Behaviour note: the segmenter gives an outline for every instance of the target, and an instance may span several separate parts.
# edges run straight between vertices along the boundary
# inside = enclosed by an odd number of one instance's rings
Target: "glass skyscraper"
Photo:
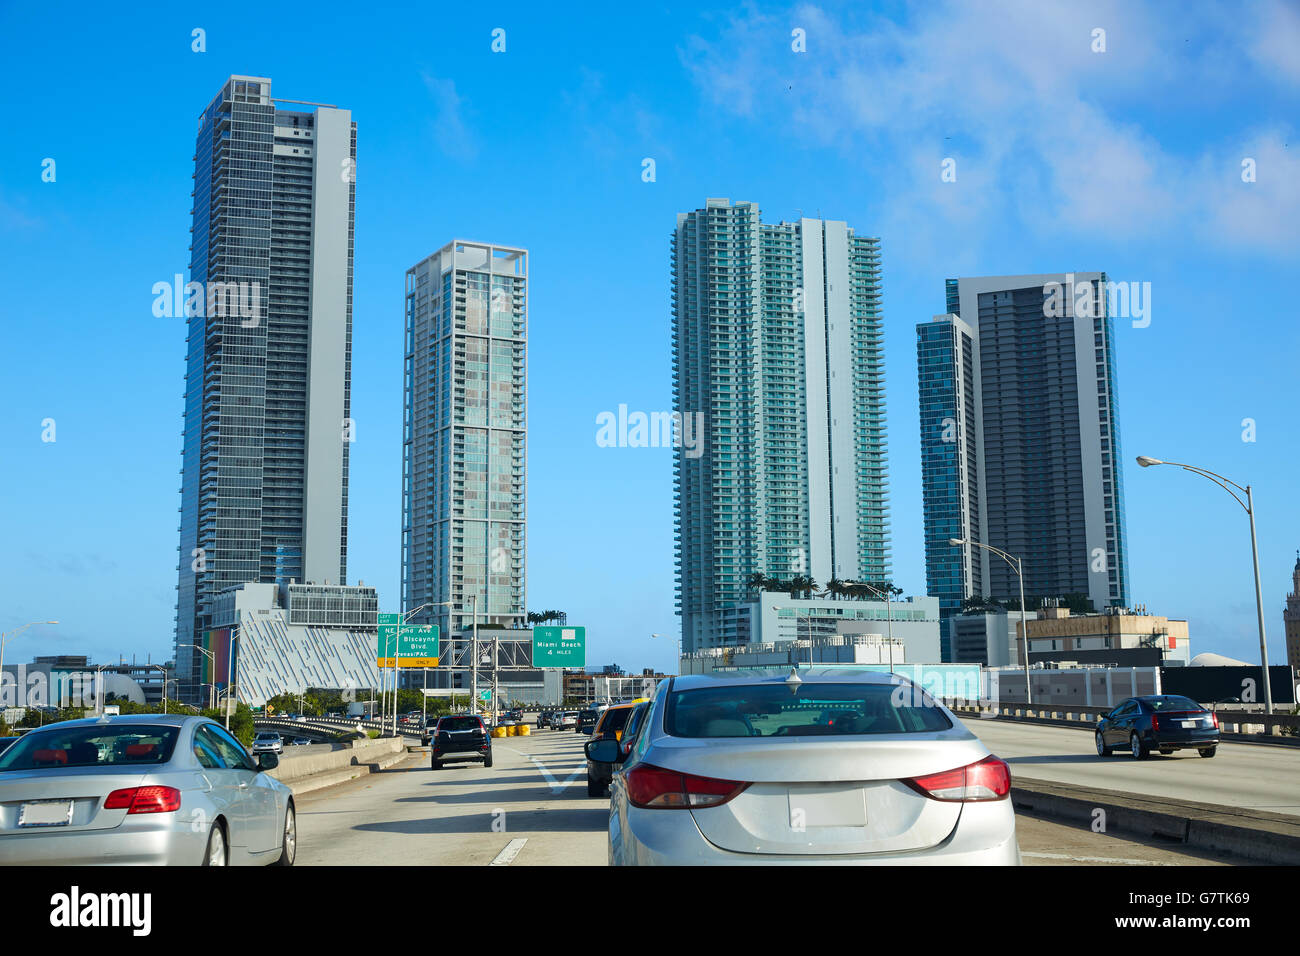
[[[722,608],[746,598],[748,577],[758,571],[784,580],[806,575],[824,586],[831,577],[872,582],[889,578],[879,240],[856,235],[844,222],[808,218],[766,226],[755,203],[708,199],[704,208],[678,215],[672,243],[673,301],[674,413],[698,425],[702,448],[677,447],[675,458],[677,597],[684,651],[735,643],[744,638],[726,628]]]
[[[194,295],[185,309],[188,325],[175,661],[181,695],[197,699],[201,683],[211,680],[203,656],[186,644],[206,644],[217,591],[241,583],[344,582],[346,574],[347,510],[354,201],[355,125],[348,110],[322,105],[282,110],[273,97],[268,77],[231,76],[200,117],[195,156],[190,275]]]
[[[1091,273],[951,279],[946,283],[946,313],[916,327],[928,594],[939,597],[945,622],[966,597],[1019,598],[1019,583],[1013,568],[981,548],[948,546],[948,538],[965,538],[1005,550],[1023,559],[1025,599],[1085,594],[1097,608],[1128,604],[1129,592],[1112,318],[1108,315],[1105,274]]]
[[[522,622],[525,616],[527,251],[523,249],[456,240],[407,271],[405,292],[405,387],[402,540],[402,606],[405,611],[449,601],[452,605],[427,607],[411,618],[413,622],[440,624],[444,636],[471,626],[475,597],[479,623],[501,625]]]

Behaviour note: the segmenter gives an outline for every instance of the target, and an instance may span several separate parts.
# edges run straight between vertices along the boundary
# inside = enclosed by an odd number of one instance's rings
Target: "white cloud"
[[[434,136],[441,151],[451,158],[469,162],[478,156],[478,140],[467,126],[463,116],[464,101],[458,92],[454,80],[435,77],[422,71],[420,75],[436,106],[434,117]]]
[[[1026,231],[1087,237],[1150,238],[1170,233],[1289,253],[1300,208],[1294,151],[1283,147],[1286,130],[1226,132],[1203,144],[1191,118],[1169,124],[1192,142],[1171,140],[1158,120],[1170,103],[1194,118],[1197,96],[1226,104],[1300,70],[1291,37],[1300,30],[1300,14],[1280,3],[1261,8],[1254,18],[1212,10],[1195,21],[1170,15],[1168,9],[1113,1],[1077,7],[1020,0],[995,6],[966,3],[912,7],[909,21],[835,19],[816,6],[801,5],[782,17],[746,11],[730,20],[714,41],[693,36],[680,55],[697,83],[714,104],[755,122],[785,124],[812,141],[854,150],[872,170],[894,169],[880,228],[921,221],[927,229],[991,227],[984,217],[1012,218]],[[1243,194],[1239,160],[1259,152],[1260,180]],[[807,30],[808,53],[795,55],[788,46],[792,25]],[[939,164],[947,156],[957,159],[957,183],[940,183]],[[1092,51],[1095,28],[1105,29],[1106,52]]]

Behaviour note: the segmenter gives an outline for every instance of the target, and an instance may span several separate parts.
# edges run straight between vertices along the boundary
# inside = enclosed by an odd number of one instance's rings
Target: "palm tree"
[[[750,575],[746,582],[749,590],[763,590],[769,579],[765,575],[762,571],[756,571]]]
[[[794,598],[801,594],[808,598],[811,592],[818,589],[818,585],[814,578],[803,575],[798,575],[789,582],[789,586],[791,597]]]
[[[833,576],[827,583],[824,594],[834,599],[844,595],[845,591],[845,582]]]

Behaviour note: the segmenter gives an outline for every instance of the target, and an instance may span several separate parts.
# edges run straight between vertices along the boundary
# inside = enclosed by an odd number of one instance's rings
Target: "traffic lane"
[[[1094,832],[1089,828],[1041,816],[1016,812],[1017,837],[1024,866],[1153,866],[1256,865],[1252,862],[1220,854],[1189,848],[1157,838],[1141,838]]]
[[[402,765],[299,798],[299,865],[487,865],[514,852],[510,865],[604,865],[607,860],[608,798],[587,798],[583,735],[541,732],[529,737],[494,739],[494,768],[488,769],[476,763],[449,765],[441,771],[430,771],[427,752],[417,754]],[[1025,865],[1199,865],[1229,860],[1162,842],[1095,832],[1078,825],[1017,813],[1017,833]]]
[[[480,763],[449,764],[439,771],[430,770],[427,750],[388,770],[309,794],[299,799],[299,865],[489,865],[515,840],[526,840],[511,864],[603,865],[606,861],[607,800],[586,798],[584,739],[573,735],[562,740],[528,737],[494,739],[494,767],[485,769]]]
[[[1214,758],[1203,758],[1195,751],[1178,751],[1168,757],[1155,752],[1145,761],[1134,760],[1127,751],[1115,751],[1109,758],[1096,755],[1093,730],[962,717],[963,723],[998,756],[1010,763],[1014,780],[1025,778],[1242,808],[1260,809],[1279,813],[1300,814],[1300,752],[1284,746],[1222,742]]]

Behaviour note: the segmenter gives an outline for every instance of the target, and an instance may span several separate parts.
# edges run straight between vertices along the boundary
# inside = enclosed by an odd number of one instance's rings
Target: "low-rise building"
[[[1128,666],[1186,665],[1191,660],[1188,622],[1147,613],[1144,606],[1133,609],[1114,607],[1100,613],[1073,614],[1065,607],[1049,606],[1038,609],[1035,617],[1027,621],[1031,659],[1035,664],[1056,661]],[[1014,663],[1023,665],[1018,612],[1011,612],[1009,616],[1015,625],[1018,651]]]
[[[739,649],[754,645],[780,644],[795,641],[814,641],[835,636],[892,635],[894,641],[906,648],[906,657],[913,662],[939,663],[940,659],[939,598],[916,596],[897,601],[814,598],[792,598],[788,592],[760,591],[746,601],[726,606],[719,613],[723,630]]]
[[[375,587],[336,585],[247,583],[218,591],[214,604],[213,627],[200,635],[204,652],[199,682],[227,688],[233,669],[235,697],[243,703],[259,707],[277,695],[302,693],[311,688],[359,692],[380,687],[377,660],[377,593]]]

